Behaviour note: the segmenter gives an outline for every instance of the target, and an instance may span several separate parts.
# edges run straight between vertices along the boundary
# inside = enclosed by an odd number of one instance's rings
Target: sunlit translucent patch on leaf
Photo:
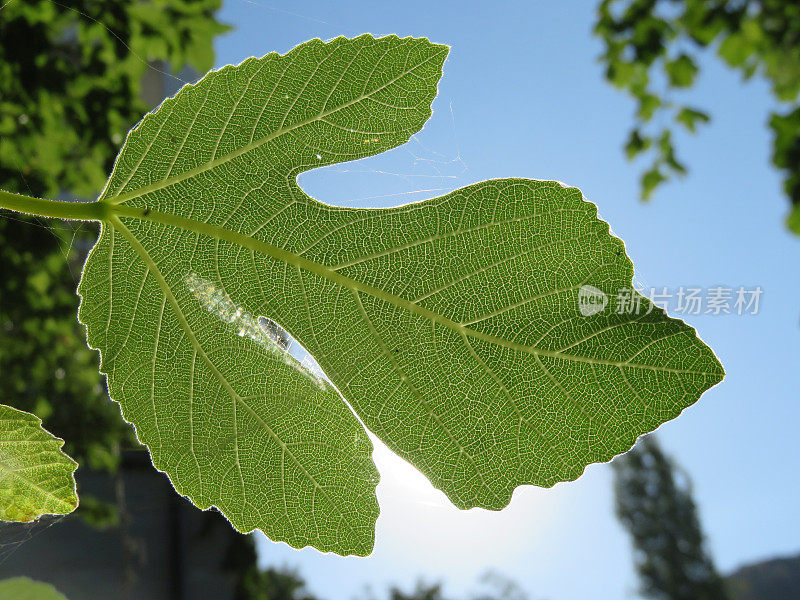
[[[263,317],[255,317],[241,306],[235,305],[224,291],[194,273],[189,273],[185,278],[186,285],[208,311],[216,316],[223,322],[232,326],[232,330],[240,337],[247,337],[279,360],[295,369],[311,381],[322,391],[331,389],[315,362],[308,356],[299,361],[289,353],[290,338],[277,324]]]

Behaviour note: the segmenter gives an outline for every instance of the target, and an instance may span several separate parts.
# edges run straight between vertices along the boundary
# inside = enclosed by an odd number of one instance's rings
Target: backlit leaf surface
[[[81,278],[82,312],[91,346],[100,349],[110,392],[177,489],[202,507],[217,506],[241,532],[261,528],[271,539],[343,553],[367,554],[373,545],[377,477],[366,432],[332,385],[282,350],[258,322],[262,315],[283,327],[309,351],[367,428],[419,469],[459,507],[503,508],[519,484],[547,486],[578,477],[588,463],[606,461],[631,447],[637,437],[676,415],[724,376],[720,364],[691,328],[657,309],[632,315],[606,310],[585,318],[577,309],[580,287],[588,284],[610,296],[631,285],[633,269],[622,245],[578,190],[553,182],[513,179],[486,181],[425,202],[389,209],[334,208],[310,199],[296,183],[297,174],[313,168],[372,155],[403,143],[427,121],[448,48],[422,39],[362,36],[356,39],[312,40],[283,55],[271,54],[211,73],[168,100],[130,133],[101,198],[110,211]]]
[[[42,428],[40,419],[34,415],[5,405],[0,405],[0,521],[29,522],[43,515],[54,514],[68,514],[77,507],[78,501],[73,474],[78,465],[60,450],[64,442]]]

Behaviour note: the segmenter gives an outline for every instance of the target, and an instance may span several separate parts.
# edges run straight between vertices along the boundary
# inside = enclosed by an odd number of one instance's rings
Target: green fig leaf
[[[578,190],[557,183],[518,179],[485,181],[424,202],[388,209],[335,208],[310,199],[295,182],[299,172],[373,155],[406,142],[428,120],[448,48],[424,39],[363,36],[354,39],[312,40],[283,55],[271,54],[212,72],[169,99],[130,132],[99,202],[104,215],[100,238],[87,261],[80,286],[81,314],[91,346],[100,350],[110,392],[175,488],[202,508],[217,506],[240,532],[260,528],[271,539],[343,554],[368,554],[373,547],[377,476],[365,427],[421,471],[459,507],[503,508],[519,484],[546,486],[578,477],[589,463],[607,461],[630,448],[638,437],[677,415],[723,377],[722,366],[692,328],[634,294],[647,310],[635,315],[607,310],[584,316],[578,307],[582,287],[609,297],[631,285],[633,269],[622,245]],[[280,346],[281,327],[316,359],[325,376]]]

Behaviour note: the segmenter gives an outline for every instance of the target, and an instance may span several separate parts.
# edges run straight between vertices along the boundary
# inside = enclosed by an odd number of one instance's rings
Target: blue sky
[[[597,60],[601,44],[590,35],[596,1],[550,2],[335,2],[227,0],[219,17],[236,28],[217,42],[217,66],[276,50],[282,53],[310,38],[367,33],[423,36],[452,46],[430,123],[409,144],[380,156],[304,174],[300,183],[308,193],[330,204],[385,207],[419,200],[484,179],[510,176],[557,180],[580,187],[625,243],[644,287],[762,286],[761,308],[758,315],[685,315],[686,319],[717,352],[727,371],[726,380],[658,432],[663,445],[691,475],[701,515],[717,565],[726,572],[744,563],[800,550],[800,452],[797,447],[800,284],[797,274],[800,240],[788,234],[781,223],[787,209],[778,174],[769,166],[770,138],[765,119],[772,102],[764,82],[742,83],[738,75],[707,59],[698,86],[687,97],[713,114],[713,122],[697,136],[678,136],[679,152],[692,169],[688,177],[662,188],[648,206],[638,202],[638,167],[626,162],[620,150],[632,119],[633,102],[604,82]],[[261,563],[298,567],[313,591],[330,600],[350,599],[369,584],[378,592],[390,581],[409,587],[419,576],[443,580],[453,596],[472,589],[480,573],[492,568],[516,580],[536,598],[563,600],[636,597],[629,538],[614,518],[610,466],[593,465],[580,480],[550,489],[520,488],[504,512],[457,511],[412,468],[379,446],[374,456],[383,476],[378,491],[382,509],[374,555],[365,559],[338,557],[259,540]]]

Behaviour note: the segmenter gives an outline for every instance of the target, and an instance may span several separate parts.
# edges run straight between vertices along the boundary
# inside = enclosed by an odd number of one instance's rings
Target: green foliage
[[[116,0],[101,3],[84,1],[65,3],[44,0],[4,3],[0,25],[0,188],[39,194],[73,194],[94,196],[100,191],[125,132],[149,110],[141,97],[143,79],[152,63],[177,72],[189,63],[199,70],[209,69],[213,61],[212,37],[225,30],[212,16],[220,1],[189,2],[178,0],[140,2]],[[78,461],[95,469],[114,469],[118,461],[118,448],[136,444],[130,428],[121,418],[117,405],[110,403],[101,377],[97,371],[97,354],[82,343],[84,331],[75,318],[78,302],[75,289],[84,258],[97,236],[97,226],[18,216],[0,219],[0,368],[5,402],[41,416],[46,428],[66,440],[65,450]],[[113,507],[83,494],[78,515],[107,524],[114,520]]]
[[[34,415],[0,404],[0,521],[28,522],[47,514],[68,514],[77,507],[78,501],[75,489],[74,471],[79,465],[60,450],[64,442],[42,428],[40,419]]]
[[[769,81],[776,99],[789,105],[788,111],[770,113],[770,126],[774,133],[773,164],[784,173],[784,190],[794,206],[786,223],[794,232],[800,234],[800,107],[797,102],[800,91],[800,4],[795,0],[744,0],[737,2],[717,0],[602,0],[595,32],[606,44],[602,59],[609,82],[633,95],[638,104],[635,126],[625,148],[630,159],[648,150],[654,158],[641,178],[642,199],[648,199],[659,185],[672,177],[686,173],[686,167],[676,158],[669,125],[644,133],[656,114],[670,118],[694,134],[699,124],[708,122],[710,118],[704,111],[674,101],[672,91],[692,87],[699,72],[697,61],[704,48],[713,46],[721,60],[741,73],[746,80],[757,74]],[[655,90],[666,87],[662,95]]]
[[[796,233],[800,235],[800,192],[800,141],[800,106],[782,115],[773,113],[770,120],[770,125],[775,133],[774,149],[772,159],[776,166],[787,171],[788,175],[784,182],[784,188],[787,194],[794,199],[794,206],[787,219],[787,226]]]
[[[307,589],[305,581],[295,572],[291,570],[270,568],[262,570],[254,568],[239,586],[239,593],[249,600],[317,600]]]
[[[26,577],[16,577],[0,581],[0,599],[17,600],[67,600],[64,596],[57,591],[54,587],[48,584],[34,581]]]
[[[77,0],[64,3],[47,0],[30,0],[4,3],[0,23],[0,132],[0,180],[4,189],[54,196],[65,190],[84,196],[94,196],[103,184],[118,147],[130,127],[149,109],[141,97],[142,78],[151,63],[163,64],[165,69],[177,71],[187,64],[202,72],[213,66],[213,37],[227,29],[212,17],[221,4],[220,0],[150,0],[142,3],[129,0]],[[19,173],[24,175],[24,188],[12,183],[21,183]]]
[[[704,539],[698,518],[689,480],[662,451],[654,437],[646,436],[640,440],[632,451],[614,460],[616,511],[619,518],[632,537],[635,551],[636,567],[640,581],[640,592],[644,597],[656,600],[728,600],[725,586],[704,546]]]
[[[445,600],[440,584],[428,584],[419,580],[415,586],[414,590],[410,592],[405,592],[397,586],[391,586],[388,591],[388,600]]]
[[[66,440],[65,450],[78,461],[93,468],[113,468],[117,463],[116,447],[135,443],[129,427],[121,420],[118,407],[109,402],[101,377],[97,373],[97,354],[85,346],[82,329],[75,318],[78,300],[74,291],[81,264],[98,229],[91,223],[79,228],[54,221],[52,226],[40,224],[39,220],[15,217],[0,219],[0,258],[3,262],[3,275],[0,279],[0,370],[2,374],[4,400],[17,408],[31,412],[42,418],[47,429]]]
[[[373,545],[377,478],[367,434],[325,378],[284,351],[257,317],[270,318],[303,343],[366,426],[396,452],[414,464],[459,507],[503,508],[519,484],[551,485],[578,477],[586,466],[627,450],[639,435],[674,417],[724,376],[719,362],[689,327],[641,299],[642,314],[607,312],[583,318],[578,311],[578,289],[589,283],[610,295],[631,286],[633,269],[623,247],[577,190],[552,182],[511,179],[483,182],[425,202],[386,210],[331,208],[308,198],[294,181],[300,171],[371,155],[403,143],[427,121],[447,48],[422,39],[361,37],[304,43],[285,56],[272,54],[212,73],[168,100],[130,133],[100,200],[90,205],[49,204],[102,222],[101,236],[84,266],[80,315],[91,346],[100,349],[110,392],[177,490],[201,507],[218,506],[239,531],[261,528],[271,539],[342,553],[367,554]],[[47,205],[6,195],[7,207]]]
[[[676,59],[664,61],[664,69],[671,87],[679,88],[684,87],[689,87],[693,84],[699,70],[694,61],[687,55],[682,53]]]
[[[704,124],[709,122],[710,118],[707,113],[688,107],[682,107],[675,116],[675,120],[681,124],[692,133],[695,133],[697,128],[698,124]]]

